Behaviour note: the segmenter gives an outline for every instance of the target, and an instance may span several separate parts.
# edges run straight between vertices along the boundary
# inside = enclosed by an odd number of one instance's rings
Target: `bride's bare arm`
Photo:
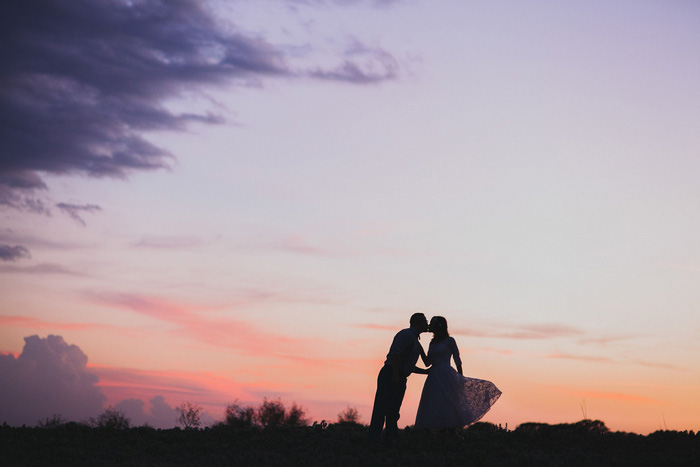
[[[458,347],[454,338],[450,338],[451,340],[452,354],[457,370],[460,375],[463,375],[462,364]]]

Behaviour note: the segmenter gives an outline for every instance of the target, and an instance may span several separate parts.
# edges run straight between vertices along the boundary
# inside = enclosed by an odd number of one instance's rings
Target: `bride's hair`
[[[437,342],[449,337],[447,322],[445,318],[441,316],[435,316],[431,319],[430,330],[434,334],[433,341]]]

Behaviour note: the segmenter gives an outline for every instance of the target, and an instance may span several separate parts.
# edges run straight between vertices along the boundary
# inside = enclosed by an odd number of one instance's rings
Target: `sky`
[[[416,311],[445,317],[461,351],[465,375],[493,381],[504,393],[483,420],[512,428],[523,422],[570,423],[585,418],[603,420],[611,430],[646,434],[659,429],[700,430],[700,353],[696,342],[700,331],[700,183],[700,3],[689,1],[599,1],[237,0],[231,1],[79,0],[64,2],[16,0],[0,5],[0,395],[0,419],[19,426],[57,414],[82,421],[113,405],[139,424],[174,426],[174,408],[187,401],[203,406],[207,424],[221,420],[227,403],[260,404],[265,398],[303,405],[310,420],[333,420],[348,407],[358,408],[363,423],[369,422],[377,375],[394,336]],[[425,375],[410,376],[399,426],[413,425]]]

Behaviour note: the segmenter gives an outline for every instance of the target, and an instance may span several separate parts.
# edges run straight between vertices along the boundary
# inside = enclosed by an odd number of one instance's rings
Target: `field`
[[[144,427],[121,429],[97,428],[75,423],[68,423],[53,427],[20,427],[0,426],[0,465],[213,465],[482,465],[486,466],[555,465],[700,465],[700,435],[692,432],[659,431],[646,436],[621,432],[609,432],[601,421],[584,420],[574,424],[551,425],[531,423],[521,425],[511,432],[487,423],[478,423],[467,429],[454,432],[419,431],[408,428],[401,431],[399,441],[394,446],[371,446],[367,444],[367,427],[359,424],[339,424],[269,429],[252,428],[240,429],[222,426],[196,430],[171,429],[160,430]]]

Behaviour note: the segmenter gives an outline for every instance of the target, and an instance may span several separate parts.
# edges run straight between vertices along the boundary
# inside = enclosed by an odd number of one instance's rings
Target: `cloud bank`
[[[22,353],[16,358],[12,355],[0,355],[0,421],[13,425],[34,425],[38,421],[57,414],[68,420],[80,421],[96,415],[102,411],[103,403],[106,399],[100,388],[96,386],[99,377],[86,369],[88,358],[77,346],[67,344],[61,336],[50,335],[45,339],[35,335],[26,338]]]

